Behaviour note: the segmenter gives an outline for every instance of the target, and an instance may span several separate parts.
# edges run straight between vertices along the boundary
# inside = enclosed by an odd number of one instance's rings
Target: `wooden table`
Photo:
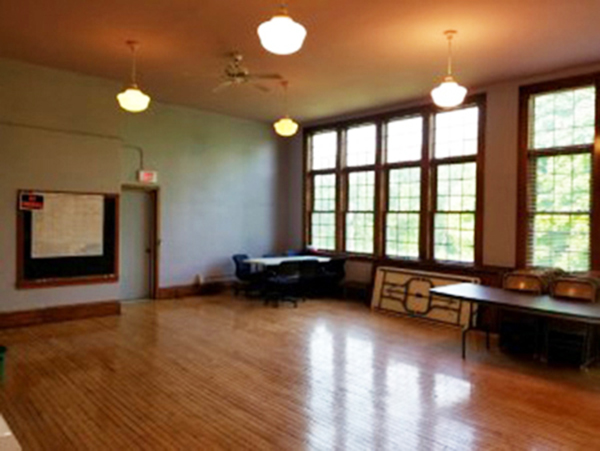
[[[547,295],[532,295],[491,287],[468,283],[462,283],[430,289],[431,293],[440,296],[466,301],[475,304],[500,307],[501,308],[540,316],[574,321],[583,323],[591,326],[600,324],[600,304],[560,300]],[[462,357],[466,359],[466,340],[468,332],[476,329],[473,312],[469,321],[462,331]],[[591,343],[588,339],[586,355],[588,358],[582,367],[587,367],[594,360],[589,358],[591,350]]]
[[[273,257],[251,258],[244,261],[246,263],[254,265],[269,266],[277,266],[285,262],[293,262],[312,261],[316,261],[320,263],[327,263],[332,259],[328,257],[310,256],[306,256],[289,256]]]

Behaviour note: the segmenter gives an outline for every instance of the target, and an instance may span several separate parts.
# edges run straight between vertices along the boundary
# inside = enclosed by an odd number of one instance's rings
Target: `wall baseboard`
[[[0,313],[0,329],[35,325],[96,317],[115,315],[121,314],[121,304],[117,301],[102,301],[93,303],[50,307],[31,310]]]
[[[224,291],[231,286],[231,282],[209,282],[207,283],[175,286],[159,288],[158,291],[157,299],[176,299],[186,297],[217,294]]]
[[[199,285],[195,284],[190,285],[185,285],[166,287],[159,287],[157,295],[157,299],[171,299],[182,298],[188,296],[195,296],[199,294]]]

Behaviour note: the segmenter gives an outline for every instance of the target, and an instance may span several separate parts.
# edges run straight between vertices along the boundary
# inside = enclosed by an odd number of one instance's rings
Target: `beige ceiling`
[[[127,81],[130,59],[124,41],[134,38],[142,43],[139,55],[140,84],[154,99],[252,119],[271,120],[282,113],[283,103],[279,88],[267,94],[246,86],[229,89],[218,94],[212,92],[227,61],[225,55],[232,50],[242,51],[249,69],[256,72],[278,72],[290,81],[290,114],[305,121],[424,98],[444,71],[446,44],[442,31],[451,28],[459,30],[455,45],[456,72],[461,83],[471,87],[483,86],[498,81],[600,61],[600,0],[290,0],[290,14],[307,28],[308,34],[303,50],[291,56],[275,56],[261,49],[255,27],[275,13],[277,2],[272,0],[0,0],[0,56],[117,80]]]

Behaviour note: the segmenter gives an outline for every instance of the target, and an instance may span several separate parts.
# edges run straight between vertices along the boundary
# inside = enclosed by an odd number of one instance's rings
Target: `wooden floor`
[[[219,296],[126,305],[121,316],[1,331],[0,342],[8,346],[6,377],[0,389],[0,411],[25,450],[211,450],[215,449],[288,450],[409,450],[600,449],[600,371],[584,373],[512,360],[496,351],[486,352],[475,333],[470,344],[470,360],[461,361],[458,330],[376,313],[361,305],[337,301],[308,301],[297,309],[264,307],[256,301]]]

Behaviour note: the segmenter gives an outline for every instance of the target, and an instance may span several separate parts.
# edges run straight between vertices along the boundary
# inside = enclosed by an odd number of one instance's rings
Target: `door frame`
[[[152,268],[150,272],[150,298],[154,300],[158,299],[159,291],[160,263],[160,249],[161,245],[160,230],[160,187],[153,185],[131,184],[121,184],[121,192],[128,190],[132,190],[142,191],[148,194],[150,198],[151,214],[152,218],[150,226],[150,260]],[[120,245],[123,244],[121,239]]]

